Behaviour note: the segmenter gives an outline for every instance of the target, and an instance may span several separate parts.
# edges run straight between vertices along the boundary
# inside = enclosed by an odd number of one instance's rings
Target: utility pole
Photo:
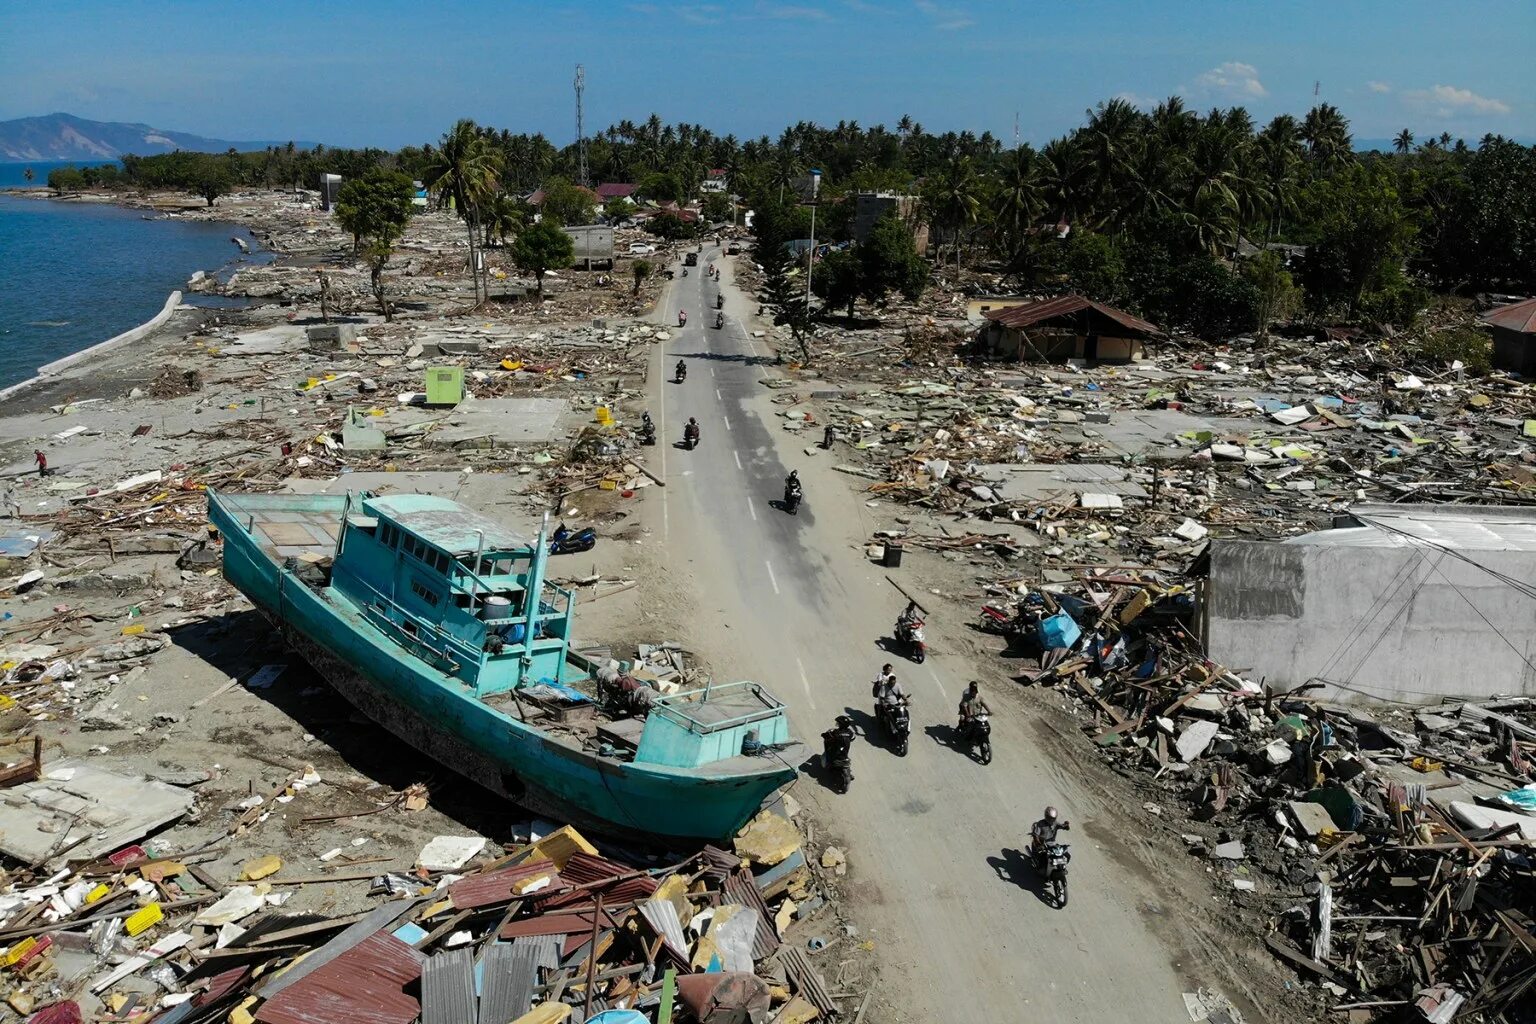
[[[819,184],[821,173],[819,169],[813,168],[810,171],[812,185],[811,216],[811,232],[810,247],[808,251],[806,289],[806,314],[808,323],[811,307],[811,290],[814,256],[816,246],[815,235],[815,219],[818,202]]]
[[[578,154],[578,183],[583,187],[589,186],[586,140],[584,134],[583,117],[584,65],[576,64],[574,84],[576,103],[576,130]]]

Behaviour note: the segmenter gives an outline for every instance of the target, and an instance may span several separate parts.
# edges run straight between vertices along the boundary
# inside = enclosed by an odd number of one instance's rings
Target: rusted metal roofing
[[[256,1019],[267,1024],[411,1024],[421,1012],[418,1000],[403,990],[421,976],[426,956],[393,936],[379,931],[265,1001],[256,1013]]]
[[[562,879],[573,885],[583,885],[634,873],[634,869],[578,850],[570,856],[561,871]]]
[[[1015,330],[1021,330],[1057,319],[1074,316],[1085,311],[1091,311],[1136,334],[1153,335],[1158,333],[1158,328],[1149,322],[1114,308],[1074,294],[989,311],[983,314],[985,318]]]
[[[705,877],[717,879],[723,879],[742,865],[741,859],[732,853],[711,845],[706,845],[699,855]]]
[[[1483,322],[1491,326],[1503,328],[1521,333],[1536,333],[1536,298],[1497,307],[1481,315]]]
[[[422,983],[421,1018],[422,1024],[476,1024],[476,1002],[473,954],[469,948],[459,948],[439,953],[426,961],[421,976]]]
[[[780,947],[780,940],[775,927],[773,917],[750,875],[742,872],[736,872],[726,878],[722,887],[726,898],[733,902],[757,911],[757,925],[754,935],[752,953],[754,961],[760,961],[770,956]]]
[[[838,1009],[818,972],[801,949],[793,945],[788,945],[781,948],[779,960],[784,966],[787,975],[797,993],[809,1001],[824,1015],[835,1014]]]
[[[501,869],[483,874],[467,877],[451,884],[447,891],[455,909],[464,910],[506,903],[525,894],[525,887],[546,876],[550,881],[534,891],[547,893],[564,888],[566,884],[552,862],[540,860]]]
[[[588,907],[521,920],[513,921],[505,924],[498,935],[503,939],[513,939],[523,936],[589,934],[593,926],[594,908]],[[601,928],[614,928],[618,922],[605,910],[602,915]]]

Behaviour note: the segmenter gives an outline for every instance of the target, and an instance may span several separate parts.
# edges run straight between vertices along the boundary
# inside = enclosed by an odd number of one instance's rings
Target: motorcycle
[[[920,664],[924,662],[926,657],[926,644],[923,631],[924,623],[922,619],[898,620],[895,631],[895,636],[898,642],[906,646],[910,652],[909,657],[915,662]]]
[[[902,757],[907,756],[911,728],[909,702],[905,697],[894,702],[884,701],[877,702],[876,715],[890,739],[896,754]]]
[[[680,312],[678,316],[678,327],[681,328],[685,327],[687,322],[687,314],[684,312]]]
[[[724,320],[723,313],[717,313],[715,324],[715,329],[722,329],[724,325]]]
[[[680,361],[675,368],[675,382],[681,384],[685,382],[687,373],[686,365]]]
[[[645,446],[654,446],[656,442],[656,429],[654,423],[649,420],[645,420],[642,425],[641,430],[640,443]]]
[[[846,794],[853,778],[851,763],[851,748],[847,742],[839,739],[834,739],[834,730],[823,734],[824,745],[823,758],[824,763],[830,773],[834,790],[840,794]]]
[[[550,554],[554,555],[586,552],[595,546],[596,536],[595,529],[591,527],[584,528],[573,533],[562,522],[550,538]]]
[[[783,503],[785,511],[792,515],[797,515],[798,509],[801,503],[803,494],[802,489],[797,487],[786,487],[784,494]]]
[[[1070,859],[1069,845],[1057,842],[1048,842],[1035,855],[1035,869],[1042,881],[1043,895],[1059,909],[1064,909],[1068,901],[1067,880],[1067,866]]]
[[[686,450],[693,450],[697,445],[699,441],[699,428],[694,424],[690,424],[685,426],[683,438]]]
[[[686,266],[682,269],[682,275],[685,279],[688,275],[688,270]]]
[[[962,734],[972,753],[978,754],[980,763],[989,764],[992,758],[989,715],[983,712],[971,717],[963,726]]]

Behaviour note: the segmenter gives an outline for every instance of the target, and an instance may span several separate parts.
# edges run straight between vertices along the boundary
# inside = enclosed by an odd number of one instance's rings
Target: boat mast
[[[524,651],[521,661],[521,667],[525,669],[532,663],[531,652],[540,605],[540,600],[543,583],[545,563],[548,553],[546,537],[550,513],[545,512],[542,520],[530,565],[527,581],[525,619]]]

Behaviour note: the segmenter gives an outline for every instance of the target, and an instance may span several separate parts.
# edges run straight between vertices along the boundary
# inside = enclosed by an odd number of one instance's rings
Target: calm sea
[[[181,288],[194,271],[232,271],[243,257],[230,239],[236,233],[255,246],[245,229],[231,224],[146,220],[147,212],[93,204],[74,204],[0,196],[0,389],[29,378],[39,366],[105,340],[152,318],[162,307],[170,291]],[[24,164],[0,164],[0,188],[24,185]],[[58,163],[33,163],[38,185]],[[242,259],[246,262],[270,262],[270,254],[258,251]]]

